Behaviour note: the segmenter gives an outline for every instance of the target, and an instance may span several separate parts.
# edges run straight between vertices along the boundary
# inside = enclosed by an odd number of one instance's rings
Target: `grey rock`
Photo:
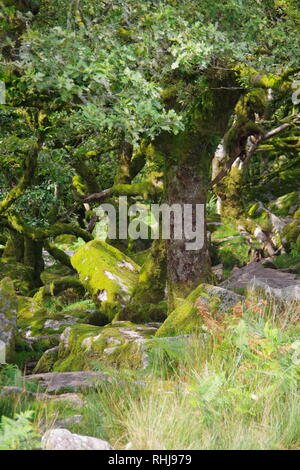
[[[81,408],[85,405],[85,401],[81,395],[76,393],[64,393],[66,394],[54,395],[46,395],[45,401],[46,400],[50,400],[56,402],[65,402],[71,405],[76,408]]]
[[[202,286],[204,290],[208,295],[209,299],[216,297],[221,301],[218,305],[218,310],[221,312],[228,311],[235,305],[239,302],[243,301],[244,297],[223,287],[222,283],[222,287],[206,284]],[[208,300],[202,297],[203,302],[206,303]]]
[[[65,402],[71,405],[76,408],[82,408],[85,404],[85,402],[81,395],[74,393],[67,393],[56,396],[57,395],[50,395],[45,393],[33,392],[20,387],[14,386],[4,386],[0,392],[0,397],[13,396],[17,397],[22,395],[23,396],[29,397],[39,401],[46,401]]]
[[[59,321],[60,320],[47,319],[44,324],[44,329],[50,329],[55,331],[59,331],[63,326],[67,326],[72,325],[78,322],[78,319],[74,317],[70,316],[64,316],[64,319]]]
[[[224,279],[224,268],[223,264],[218,264],[220,265],[213,266],[212,269],[213,274],[214,274],[219,282],[223,281]]]
[[[97,386],[107,382],[111,382],[112,378],[104,374],[96,372],[78,371],[80,372],[63,372],[59,373],[55,372],[51,372],[47,373],[30,375],[25,377],[25,380],[30,381],[36,381],[43,387],[45,387],[47,393],[57,393],[65,391],[67,389],[74,389],[75,391],[84,388],[96,387]]]
[[[261,264],[264,268],[277,269],[276,265],[272,262],[272,260],[267,258],[267,259],[262,260],[261,263]]]
[[[295,274],[289,273],[276,269],[264,268],[261,263],[253,262],[239,269],[234,269],[231,276],[221,285],[229,290],[242,289],[261,291],[265,294],[279,299],[283,301],[300,301],[300,280]]]
[[[285,268],[280,271],[290,273],[294,274],[298,274],[299,276],[300,272],[300,263],[297,263],[297,264],[288,268]]]
[[[74,415],[66,418],[60,419],[55,421],[55,427],[58,428],[66,428],[73,425],[78,423],[82,420],[83,416],[79,414],[78,415]]]
[[[43,435],[42,440],[42,449],[45,450],[114,450],[108,442],[100,439],[88,436],[84,436],[72,433],[66,429],[53,429],[48,431]]]

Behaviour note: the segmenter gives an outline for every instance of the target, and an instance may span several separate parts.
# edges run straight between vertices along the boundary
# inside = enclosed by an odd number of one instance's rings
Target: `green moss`
[[[132,41],[132,32],[130,30],[126,29],[123,27],[119,26],[118,29],[118,33],[119,37],[125,41],[126,42]]]
[[[18,314],[18,319],[23,320],[30,320],[40,314],[43,310],[43,309],[40,303],[35,300],[34,298],[26,297],[19,297]]]
[[[144,200],[148,200],[152,198],[150,197],[160,196],[163,190],[159,186],[155,185],[150,181],[144,181],[144,182],[128,184],[116,184],[111,188],[110,193],[117,196],[121,195],[126,196],[134,196],[138,195],[142,196]]]
[[[263,212],[260,216],[260,217],[255,218],[255,221],[257,225],[259,225],[262,230],[269,231],[271,232],[273,227],[269,214],[267,212]],[[253,233],[255,229],[251,231]],[[256,229],[256,226],[255,227]]]
[[[11,231],[6,243],[5,246],[3,257],[4,258],[13,262],[22,262],[24,258],[24,237],[17,232],[13,231]]]
[[[282,83],[281,78],[271,73],[263,75],[258,73],[258,71],[253,68],[248,66],[249,65],[242,63],[244,64],[239,64],[235,67],[236,71],[240,73],[243,78],[248,80],[251,84],[257,87],[262,87],[266,89],[272,88],[273,89],[279,89],[282,87]]]
[[[80,280],[92,296],[94,301],[109,318],[113,319],[122,304],[124,305],[129,299],[134,287],[138,279],[139,268],[132,260],[117,249],[101,241],[95,240],[81,247],[72,258],[72,264],[79,274]]]
[[[14,287],[13,281],[9,278],[5,278],[0,281],[0,312],[5,314],[8,319],[12,318],[16,315],[18,302]]]
[[[161,93],[161,97],[163,101],[168,101],[173,99],[177,96],[178,92],[178,85],[176,84],[177,85],[172,85],[164,89]]]
[[[63,235],[56,236],[54,241],[56,244],[70,246],[77,241],[77,237],[73,235],[67,234]]]
[[[61,264],[54,264],[54,265],[47,268],[42,272],[41,277],[42,283],[45,285],[50,284],[58,279],[61,279],[62,277],[69,276],[72,272],[72,270],[66,266],[62,266]]]
[[[140,303],[142,304],[134,303],[130,303],[115,316],[114,321],[127,320],[136,323],[158,322],[162,322],[166,319],[168,310],[168,305],[167,301],[160,301],[155,304],[149,303]]]
[[[277,200],[273,202],[269,205],[269,209],[277,215],[280,216],[287,216],[293,214],[295,210],[300,203],[300,196],[299,192],[295,191],[290,193],[289,193],[277,198]]]
[[[53,364],[57,361],[58,357],[58,349],[55,347],[45,351],[41,358],[39,360],[33,372],[34,373],[36,374],[41,373],[46,373],[52,371]]]
[[[86,188],[83,180],[80,175],[75,175],[72,180],[72,183],[74,187],[78,193],[79,195],[84,196],[86,193]]]
[[[155,336],[174,336],[182,334],[188,334],[200,330],[203,325],[203,320],[197,313],[197,307],[195,307],[195,301],[200,297],[208,298],[208,296],[205,292],[202,284],[190,294],[185,301],[181,302],[179,306],[171,313],[157,332]]]
[[[137,253],[131,254],[130,256],[136,264],[142,267],[146,261],[147,258],[149,254],[149,250],[145,250]]]
[[[211,286],[207,284],[201,284],[184,300],[180,304],[168,317],[163,324],[158,330],[155,336],[159,337],[166,336],[176,336],[178,335],[204,332],[208,330],[204,324],[203,316],[199,315],[199,308],[194,304],[199,298],[206,312],[214,318],[218,318],[223,312],[228,311],[238,302],[242,300],[241,296],[217,287]]]
[[[14,288],[22,295],[26,295],[33,289],[34,285],[34,272],[32,268],[25,265],[21,263],[10,261],[6,262],[3,259],[0,263],[0,278],[8,277],[13,280]]]
[[[257,202],[258,203],[251,204],[248,208],[247,213],[249,217],[251,217],[256,216],[261,214],[260,204]]]
[[[293,217],[295,219],[300,219],[300,208],[298,209],[297,210],[294,214]]]
[[[241,218],[244,213],[244,209],[243,202],[240,196],[241,192],[242,181],[244,172],[243,169],[236,167],[232,167],[228,175],[224,177],[221,181],[217,186],[217,193],[220,198],[222,202],[221,207],[221,216],[226,220],[237,220]]]
[[[121,310],[116,318],[122,320],[129,320],[138,323],[146,323],[150,321],[162,321],[166,318],[167,308],[167,304],[163,301],[165,297],[166,275],[166,243],[162,240],[155,240],[146,260],[140,272],[137,284],[133,291],[129,304],[122,310]]]
[[[52,296],[56,296],[60,293],[64,292],[64,294],[67,298],[67,291],[69,291],[69,296],[72,300],[72,296],[76,299],[81,297],[85,294],[85,290],[79,279],[73,276],[68,276],[60,279],[54,280],[47,288],[47,292],[49,292]]]
[[[294,242],[296,242],[300,234],[300,225],[298,221],[297,221],[289,223],[285,226],[282,232],[282,240],[284,244],[285,245],[289,245]]]
[[[12,362],[18,365],[18,367],[28,373],[27,367],[28,363],[38,362],[41,357],[45,351],[54,346],[57,345],[57,339],[55,342],[55,339],[50,337],[46,339],[46,338],[35,341],[31,344],[24,340],[20,334],[16,338],[15,351],[12,358]]]
[[[89,325],[75,325],[64,331],[59,347],[58,355],[58,359],[53,366],[53,370],[57,372],[84,370],[93,370],[95,363],[101,363],[109,366],[135,369],[142,367],[143,363],[144,353],[143,346],[144,342],[154,334],[155,329],[147,326],[138,325],[134,325],[130,322],[115,322],[102,328]]]

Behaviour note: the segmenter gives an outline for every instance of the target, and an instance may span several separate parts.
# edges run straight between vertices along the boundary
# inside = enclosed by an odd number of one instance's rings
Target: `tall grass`
[[[227,319],[227,327],[222,340],[218,341],[208,334],[206,338],[193,336],[178,348],[166,346],[166,342],[155,341],[151,352],[152,358],[151,370],[146,372],[144,382],[135,385],[127,379],[121,384],[117,382],[89,397],[84,420],[84,431],[109,440],[116,448],[177,450],[184,449],[300,449],[300,419],[299,382],[300,363],[299,318],[299,311],[292,306],[284,312],[275,311],[277,307],[248,301],[248,305],[241,307],[242,312],[234,319]]]
[[[292,266],[299,265],[300,265],[300,251],[295,242],[294,244],[293,242],[290,253],[282,254],[276,257],[274,257],[273,261],[277,268],[281,269],[284,268],[288,268]],[[299,275],[300,273],[300,266],[299,268]]]

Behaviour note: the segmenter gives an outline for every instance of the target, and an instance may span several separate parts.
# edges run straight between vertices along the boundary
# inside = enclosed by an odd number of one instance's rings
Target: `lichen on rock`
[[[86,370],[93,370],[95,360],[96,361],[108,366],[137,369],[146,366],[147,358],[145,354],[145,343],[154,335],[157,330],[157,326],[152,324],[136,325],[129,322],[120,321],[112,323],[103,327],[79,324],[66,328],[62,334],[60,340],[57,359],[51,364],[49,359],[52,354],[46,352],[46,357],[42,357],[40,361],[40,366],[44,369],[45,364],[48,364],[49,369],[58,372]]]

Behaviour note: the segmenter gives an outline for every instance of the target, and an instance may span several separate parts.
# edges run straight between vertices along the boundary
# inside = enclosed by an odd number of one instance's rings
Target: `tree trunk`
[[[186,204],[193,204],[192,226],[195,231],[196,223],[195,204],[205,204],[210,177],[211,162],[216,149],[224,135],[241,92],[234,87],[235,77],[231,74],[227,79],[214,77],[207,84],[207,88],[202,92],[198,91],[200,96],[198,104],[193,106],[186,117],[185,130],[177,135],[165,133],[158,138],[156,144],[159,151],[163,154],[165,162],[165,200],[169,205],[178,204],[182,207]],[[183,298],[200,283],[211,280],[210,259],[208,251],[204,211],[204,236],[203,245],[200,249],[188,250],[185,243],[189,241],[184,233],[182,239],[171,238],[167,243],[167,277],[169,309],[173,309],[177,305],[177,298]],[[175,97],[171,102],[173,108],[177,106]],[[183,227],[186,222],[183,216]]]
[[[11,230],[6,244],[4,249],[3,258],[10,259],[14,260],[18,262],[23,262],[24,254],[24,238],[22,235],[15,231]]]
[[[190,242],[185,235],[184,230],[182,235],[182,239],[174,239],[174,232],[176,222],[174,218],[171,221],[171,239],[167,241],[167,278],[169,309],[173,309],[176,305],[178,298],[183,298],[201,282],[210,280],[210,260],[208,249],[206,231],[204,226],[204,236],[203,245],[200,249],[192,250],[187,250],[186,243]],[[205,205],[209,175],[210,151],[202,153],[201,144],[194,154],[193,149],[189,149],[187,158],[175,165],[169,165],[167,159],[165,175],[166,195],[165,199],[168,205],[179,204],[181,208],[182,214],[183,229],[186,222],[184,215],[184,206],[189,203],[193,209],[192,222],[192,228],[198,232],[203,229],[202,227],[196,226],[195,209],[196,205],[200,204]],[[186,142],[190,148],[192,140],[187,136]],[[205,211],[204,218],[201,223],[205,224]]]
[[[44,262],[42,254],[43,246],[42,242],[36,242],[25,236],[24,245],[24,264],[29,267],[33,268],[34,274],[34,281],[35,287],[40,287],[42,284],[40,276],[44,269]]]

